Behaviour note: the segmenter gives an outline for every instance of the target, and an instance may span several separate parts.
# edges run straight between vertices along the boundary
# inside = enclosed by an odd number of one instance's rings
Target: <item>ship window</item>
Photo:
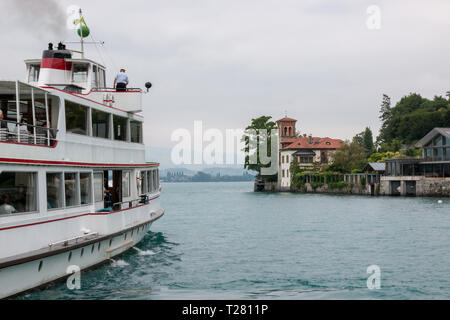
[[[62,192],[63,188],[62,183],[62,173],[47,173],[46,177],[47,189],[47,209],[61,208],[63,205],[63,197]]]
[[[153,180],[152,175],[153,177],[153,172],[151,171],[147,171],[147,183],[148,193],[154,192],[153,191]]]
[[[36,173],[20,172],[2,172],[0,175],[0,214],[10,214],[37,211],[36,184]]]
[[[91,174],[89,173],[80,173],[80,196],[81,204],[89,204],[92,202],[91,199]]]
[[[29,70],[29,75],[28,82],[37,82],[39,78],[40,68],[40,64],[31,64]]]
[[[98,85],[98,80],[97,80],[98,78],[97,67],[98,66],[94,65],[93,64],[92,69],[91,86],[92,88],[96,88]]]
[[[65,100],[66,122],[66,129],[67,133],[73,133],[78,134],[87,135],[87,114],[88,108],[81,105]]]
[[[106,83],[105,78],[106,80],[105,74],[105,70],[100,68],[98,68],[99,76],[99,86],[97,87],[101,88],[105,88],[106,87]]]
[[[109,119],[110,115],[108,113],[92,109],[92,133],[94,137],[109,138]]]
[[[104,193],[103,188],[104,183],[103,178],[103,173],[101,172],[95,172],[94,175],[94,188],[95,202],[99,202],[103,201],[103,197]]]
[[[153,170],[153,191],[157,191],[158,187],[158,174],[157,170]]]
[[[130,195],[130,171],[123,171],[122,174],[122,197],[129,197]]]
[[[143,194],[148,192],[148,184],[146,176],[147,176],[147,172],[145,171],[141,171],[141,193]]]
[[[75,173],[66,173],[64,174],[65,180],[65,203],[66,207],[74,206],[79,204],[78,196],[77,183],[77,174]]]
[[[142,143],[142,123],[137,121],[130,121],[131,140],[131,142],[140,143]]]
[[[116,140],[120,140],[125,141],[126,139],[126,127],[127,119],[122,117],[116,116],[114,114],[113,118],[114,132],[114,139]]]
[[[87,64],[74,64],[73,67],[72,78],[73,82],[87,82],[88,73],[89,65]]]

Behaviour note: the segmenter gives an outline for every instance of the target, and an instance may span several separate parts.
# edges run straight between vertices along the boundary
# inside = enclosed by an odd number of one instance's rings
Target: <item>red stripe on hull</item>
[[[68,71],[72,69],[72,62],[67,62],[63,59],[57,58],[42,58],[41,63],[41,69],[48,68],[46,69],[51,69],[64,70]]]
[[[131,208],[123,209],[109,212],[105,212],[85,213],[77,215],[61,218],[32,223],[22,225],[18,225],[9,227],[0,228],[0,231],[19,228],[36,225],[43,224],[60,221],[84,216],[93,215],[107,215],[116,213],[126,211],[137,208],[143,206],[149,205],[151,201],[159,197],[161,195],[158,195],[150,199],[148,203],[139,205]]]

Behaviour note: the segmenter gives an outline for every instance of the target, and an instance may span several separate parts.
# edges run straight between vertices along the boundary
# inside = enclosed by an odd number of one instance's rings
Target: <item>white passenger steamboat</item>
[[[119,92],[106,86],[105,66],[89,59],[72,57],[73,51],[67,50],[61,42],[56,49],[50,43],[48,50],[44,50],[42,59],[26,60],[27,81],[0,81],[1,126],[0,131],[0,298],[8,297],[67,277],[73,265],[82,270],[100,264],[136,245],[145,235],[153,222],[162,216],[164,211],[160,204],[161,189],[159,184],[158,163],[146,163],[143,136],[142,97],[144,92],[140,89],[128,89]]]

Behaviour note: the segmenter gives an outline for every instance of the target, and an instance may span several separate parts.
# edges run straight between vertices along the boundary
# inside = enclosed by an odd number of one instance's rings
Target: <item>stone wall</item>
[[[380,195],[398,195],[405,196],[410,195],[421,196],[444,197],[450,197],[450,178],[431,178],[420,176],[386,176],[381,178],[380,185]]]
[[[371,186],[369,185],[361,186],[363,185],[357,184],[352,185],[339,189],[332,189],[328,187],[328,184],[325,184],[315,189],[313,189],[310,183],[305,183],[306,190],[291,190],[297,192],[302,192],[306,191],[308,193],[317,193],[340,194],[351,194],[368,195],[372,194],[371,188],[373,188],[373,194],[375,194],[376,185]]]

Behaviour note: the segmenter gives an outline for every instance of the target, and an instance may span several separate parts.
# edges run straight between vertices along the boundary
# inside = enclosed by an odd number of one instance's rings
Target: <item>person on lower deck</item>
[[[114,86],[116,89],[116,91],[126,91],[126,87],[128,84],[128,77],[126,73],[125,74],[125,69],[121,68],[119,73],[115,76],[114,82]]]
[[[0,214],[11,214],[17,212],[17,211],[13,206],[9,204],[9,196],[5,194],[1,196]]]
[[[4,121],[4,115],[2,110],[0,108],[0,128],[6,128],[7,130],[7,123],[8,122]]]

